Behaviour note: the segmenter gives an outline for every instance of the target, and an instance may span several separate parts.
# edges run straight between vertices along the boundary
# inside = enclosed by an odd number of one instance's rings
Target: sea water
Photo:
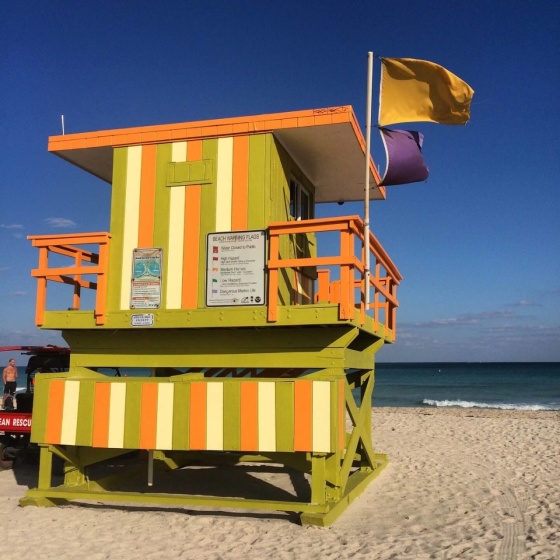
[[[99,368],[97,372],[110,377],[114,377],[118,375],[122,377],[149,377],[151,374],[151,368],[138,368],[124,367],[119,369],[111,368]],[[25,373],[26,367],[24,366],[17,366],[18,371],[17,388],[17,392],[19,392],[26,389],[27,377]],[[25,356],[18,361],[23,361],[27,358]],[[18,358],[16,354],[16,361]]]
[[[375,385],[372,398],[372,405],[379,407],[452,407],[527,410],[560,410],[560,363],[454,363],[393,363],[377,364],[375,368]],[[119,372],[121,376],[136,377],[149,376],[151,371],[147,368],[120,368]],[[18,367],[18,390],[25,389],[26,384],[25,367]],[[115,375],[115,369],[104,368],[99,372],[111,377]]]
[[[372,400],[373,406],[384,407],[451,407],[523,410],[560,410],[560,363],[410,363],[378,364],[375,370],[375,385]]]

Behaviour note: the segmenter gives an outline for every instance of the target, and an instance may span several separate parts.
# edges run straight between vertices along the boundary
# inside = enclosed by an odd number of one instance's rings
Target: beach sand
[[[296,515],[273,512],[231,511],[90,502],[55,508],[19,507],[18,501],[37,480],[37,467],[29,464],[17,464],[14,470],[0,471],[0,513],[4,528],[4,553],[12,558],[103,559],[165,558],[202,559],[303,558],[432,559],[560,559],[560,412],[485,411],[468,409],[379,409],[372,413],[375,451],[389,453],[390,465],[330,528],[301,526]],[[247,474],[224,482],[243,486],[250,494],[256,479]],[[278,476],[279,484],[288,492],[291,478]],[[265,470],[257,476],[272,481],[275,476]],[[156,475],[155,487],[161,482]]]

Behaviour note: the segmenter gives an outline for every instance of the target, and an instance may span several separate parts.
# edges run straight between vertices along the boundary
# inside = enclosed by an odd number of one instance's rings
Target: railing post
[[[375,288],[374,293],[374,311],[373,309],[374,317],[374,330],[377,331],[379,324],[379,310],[380,306],[379,297],[379,292],[377,288]],[[380,281],[381,269],[380,263],[376,259],[375,270],[375,279],[378,283]]]
[[[361,325],[365,325],[367,313],[366,304],[367,299],[366,293],[369,288],[366,284],[369,278],[366,278],[365,269],[366,258],[365,257],[365,245],[363,237],[361,240],[361,262],[363,267],[364,267],[361,273],[360,288],[360,321]]]
[[[354,263],[355,259],[354,246],[354,234],[350,228],[350,224],[348,221],[347,225],[348,229],[348,257],[352,264],[348,265],[349,279],[348,294],[349,318],[353,319],[355,315],[355,270]]]
[[[48,265],[48,247],[39,247],[39,260],[37,272],[43,276],[37,277],[37,292],[36,311],[35,320],[37,326],[41,326],[44,321],[44,312],[46,308],[47,283],[46,272]]]
[[[352,319],[353,304],[351,310],[350,299],[350,290],[353,289],[353,282],[351,282],[350,271],[351,267],[347,263],[351,256],[350,249],[350,239],[351,235],[348,228],[340,230],[340,237],[341,255],[345,263],[341,267],[340,280],[341,286],[340,311],[339,313],[340,319]]]
[[[389,309],[388,314],[389,316],[387,320],[390,326],[392,334],[392,340],[394,341],[396,337],[396,311],[397,307],[391,302],[389,304]],[[395,283],[390,281],[390,292],[394,299],[396,298],[396,287],[397,287]]]
[[[80,303],[81,289],[80,282],[83,277],[79,274],[74,275],[74,288],[73,305],[73,309],[80,309]],[[75,261],[76,267],[81,267],[83,263],[82,262],[82,253],[80,252],[76,254]]]
[[[99,251],[99,256],[98,267],[100,270],[97,277],[97,289],[96,294],[95,317],[97,325],[104,325],[106,316],[107,282],[108,252],[108,239],[100,240]]]
[[[329,302],[329,290],[330,272],[327,268],[323,270],[317,270],[317,280],[318,286],[317,293],[317,297],[316,301],[321,302]]]

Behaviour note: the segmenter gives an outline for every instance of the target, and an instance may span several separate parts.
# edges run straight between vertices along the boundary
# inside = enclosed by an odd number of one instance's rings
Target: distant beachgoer
[[[17,387],[17,381],[18,374],[14,359],[10,359],[7,367],[3,371],[4,392],[3,397],[3,403],[8,395],[14,395],[16,391]]]

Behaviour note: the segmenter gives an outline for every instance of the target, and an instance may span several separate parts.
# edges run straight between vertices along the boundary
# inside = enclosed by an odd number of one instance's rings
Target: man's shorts
[[[17,387],[17,382],[15,381],[9,381],[5,383],[4,392],[4,394],[15,394]]]

